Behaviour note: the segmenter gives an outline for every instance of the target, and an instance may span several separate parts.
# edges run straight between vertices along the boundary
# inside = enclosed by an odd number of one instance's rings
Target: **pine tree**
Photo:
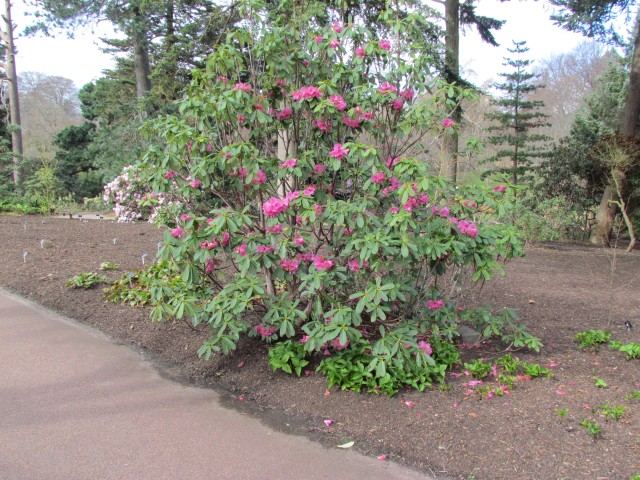
[[[499,74],[506,81],[492,85],[496,89],[503,92],[502,96],[492,102],[496,109],[486,115],[488,119],[496,121],[497,125],[489,127],[489,132],[495,132],[488,140],[490,144],[503,147],[493,156],[485,160],[485,163],[500,163],[506,159],[510,160],[510,167],[497,167],[488,171],[485,175],[497,172],[510,174],[512,183],[517,184],[527,172],[533,170],[535,158],[545,158],[548,154],[545,143],[551,140],[549,136],[532,132],[536,128],[549,125],[547,121],[548,116],[539,110],[544,106],[544,102],[537,100],[528,100],[529,96],[543,86],[535,83],[539,75],[527,71],[532,62],[521,57],[528,49],[525,42],[514,42],[514,49],[507,49],[515,58],[505,58],[505,66],[512,67],[512,72]]]

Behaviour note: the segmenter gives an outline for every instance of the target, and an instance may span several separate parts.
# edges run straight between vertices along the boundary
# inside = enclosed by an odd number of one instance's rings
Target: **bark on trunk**
[[[13,28],[11,14],[11,4],[10,0],[5,0],[5,11],[6,33],[5,43],[6,65],[6,71],[9,87],[10,119],[10,123],[15,126],[11,131],[13,159],[13,173],[14,185],[17,186],[22,182],[22,174],[21,163],[23,151],[23,146],[22,133],[20,128],[21,124],[20,112],[19,93],[15,60],[15,51],[13,37]]]
[[[610,238],[616,214],[617,214],[617,206],[611,201],[615,201],[616,197],[614,190],[612,186],[606,186],[603,196],[595,217],[595,225],[591,232],[590,243],[601,246],[605,246],[609,245]]]
[[[151,72],[148,51],[148,43],[146,26],[146,20],[139,10],[134,9],[134,19],[132,27],[131,38],[133,47],[134,61],[134,68],[136,83],[136,98],[143,99],[151,89],[151,83],[150,78]]]
[[[456,82],[459,78],[459,27],[460,23],[459,14],[459,0],[446,0],[445,5],[445,19],[446,23],[445,42],[446,51],[445,54],[445,73],[447,82],[451,83]],[[441,175],[455,182],[457,179],[457,160],[459,144],[457,130],[454,129],[443,137],[443,155],[441,169]],[[458,125],[461,119],[461,113],[460,108],[458,105],[452,114],[451,117]]]

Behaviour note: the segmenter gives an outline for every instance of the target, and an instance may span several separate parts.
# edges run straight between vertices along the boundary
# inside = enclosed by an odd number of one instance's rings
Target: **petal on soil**
[[[383,454],[383,455],[378,456],[377,459],[381,461],[383,461],[387,460],[387,456]]]
[[[238,397],[238,401],[239,399],[240,401],[244,400],[244,396],[243,395],[239,395]]]
[[[413,401],[406,401],[404,402],[406,406],[411,407],[415,404],[414,403]]]
[[[325,419],[324,422],[326,426],[331,426],[334,422],[334,420],[330,419]]]
[[[457,408],[459,407],[459,403],[454,403],[453,406],[453,408]]]
[[[562,390],[556,390],[556,394],[559,395],[566,395],[566,392]]]
[[[324,396],[328,396],[332,393],[327,389],[324,394]]]
[[[339,445],[337,445],[337,448],[348,449],[346,448],[350,448],[356,443],[353,441],[349,441],[349,442]]]
[[[546,364],[543,365],[548,368],[553,368],[558,366],[560,364],[557,362],[551,361],[550,363]]]
[[[245,362],[243,361],[242,361],[236,366],[239,368],[243,368],[245,366]]]

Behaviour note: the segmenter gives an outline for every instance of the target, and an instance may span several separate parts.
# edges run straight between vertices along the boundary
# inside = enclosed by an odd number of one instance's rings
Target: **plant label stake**
[[[27,227],[27,222],[25,221],[23,221],[22,224],[25,231],[26,231]]]
[[[26,258],[28,254],[28,252],[26,251],[24,251],[23,256],[23,263],[26,263]]]
[[[40,247],[41,249],[44,248],[45,242],[44,238],[43,240],[42,238],[40,241]]]
[[[148,254],[146,253],[145,253],[141,256],[142,264],[145,265],[145,258],[146,258]]]
[[[113,241],[113,245],[116,245],[118,239],[117,238],[113,238],[112,243]]]

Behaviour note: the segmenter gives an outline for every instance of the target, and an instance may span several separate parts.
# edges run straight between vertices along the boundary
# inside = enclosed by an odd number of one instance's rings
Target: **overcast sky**
[[[544,1],[513,1],[502,3],[497,0],[481,0],[477,9],[478,14],[506,20],[506,25],[495,34],[500,46],[494,47],[483,43],[474,31],[467,31],[461,40],[461,65],[471,80],[479,84],[492,79],[497,79],[496,73],[504,72],[503,58],[509,56],[507,49],[512,47],[512,40],[519,41],[526,40],[529,48],[528,58],[533,60],[547,58],[553,54],[569,51],[584,39],[581,35],[565,31],[555,26],[549,19],[551,7]],[[111,56],[100,52],[98,35],[109,35],[104,24],[96,35],[89,30],[77,32],[74,40],[67,39],[63,33],[55,38],[16,38],[16,47],[18,51],[17,66],[19,72],[36,71],[72,79],[78,87],[101,76],[101,71],[112,66]],[[13,16],[19,32],[31,21],[23,16],[25,8],[23,0],[15,0],[13,7]]]

